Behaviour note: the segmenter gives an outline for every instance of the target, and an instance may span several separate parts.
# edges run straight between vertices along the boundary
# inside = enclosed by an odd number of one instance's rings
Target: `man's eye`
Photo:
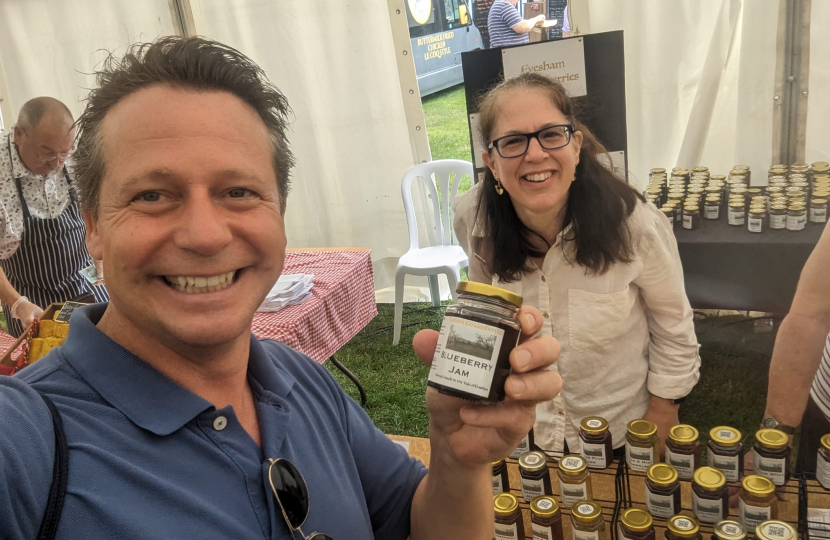
[[[160,198],[160,194],[157,192],[146,192],[139,195],[136,199],[146,202],[157,202]]]
[[[252,193],[248,189],[242,188],[233,188],[228,193],[231,198],[242,198]]]

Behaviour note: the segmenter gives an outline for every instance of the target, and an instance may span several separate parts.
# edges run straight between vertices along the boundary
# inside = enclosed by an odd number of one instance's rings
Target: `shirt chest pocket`
[[[629,313],[629,290],[627,288],[621,291],[612,293],[596,293],[575,289],[568,289],[569,342],[571,347],[577,351],[585,351],[605,346],[620,336],[626,331]]]

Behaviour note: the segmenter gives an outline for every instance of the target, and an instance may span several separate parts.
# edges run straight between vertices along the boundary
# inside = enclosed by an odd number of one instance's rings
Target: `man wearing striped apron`
[[[92,286],[79,272],[93,263],[85,244],[85,227],[79,211],[74,188],[65,162],[74,143],[74,128],[71,114],[64,104],[52,98],[41,97],[30,100],[22,108],[15,128],[0,135],[0,250],[0,296],[10,335],[19,336],[50,303],[92,296],[96,302],[108,301],[107,291],[102,285]]]

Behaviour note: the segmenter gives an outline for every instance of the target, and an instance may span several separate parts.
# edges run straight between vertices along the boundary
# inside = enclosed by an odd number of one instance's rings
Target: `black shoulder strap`
[[[39,540],[51,540],[55,538],[62,511],[67,486],[68,470],[68,449],[60,414],[52,401],[46,395],[40,394],[50,411],[52,417],[55,437],[55,458],[53,468],[53,476],[46,508],[37,538]]]

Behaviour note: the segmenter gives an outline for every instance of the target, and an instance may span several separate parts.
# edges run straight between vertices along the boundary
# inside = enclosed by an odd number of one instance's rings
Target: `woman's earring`
[[[495,191],[496,191],[498,195],[502,195],[504,192],[503,186],[498,178],[496,178],[495,181],[496,182],[495,187]]]

